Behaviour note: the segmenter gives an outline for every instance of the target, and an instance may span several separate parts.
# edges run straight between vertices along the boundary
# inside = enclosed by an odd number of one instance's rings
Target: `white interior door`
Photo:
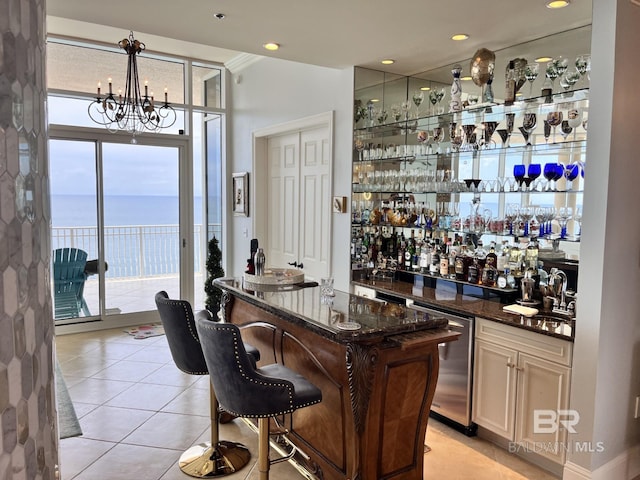
[[[331,154],[330,131],[328,125],[267,137],[266,159],[267,188],[266,195],[268,221],[265,223],[267,232],[265,249],[268,266],[283,267],[302,264],[307,279],[316,280],[330,273],[329,253],[331,233]]]

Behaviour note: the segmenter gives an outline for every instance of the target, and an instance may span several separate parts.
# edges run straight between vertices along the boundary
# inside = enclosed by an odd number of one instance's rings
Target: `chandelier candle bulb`
[[[100,95],[101,93],[101,82],[99,81],[97,85],[97,94]]]
[[[112,95],[112,78],[110,78],[112,77],[108,78],[109,90],[109,95]]]
[[[166,87],[164,90],[165,103],[169,102],[168,101],[168,90]]]

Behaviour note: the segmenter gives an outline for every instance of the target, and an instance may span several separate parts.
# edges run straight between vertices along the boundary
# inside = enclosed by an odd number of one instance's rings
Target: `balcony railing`
[[[114,226],[104,227],[104,258],[108,265],[108,269],[105,275],[107,279],[171,275],[179,273],[180,238],[178,225],[137,225],[133,226]],[[89,259],[98,259],[98,240],[97,227],[52,227],[52,249],[71,247],[79,248],[86,251]],[[194,274],[202,273],[204,262],[202,256],[207,250],[202,248],[207,239],[203,237],[202,225],[194,225]],[[209,234],[220,238],[221,224],[209,225]]]

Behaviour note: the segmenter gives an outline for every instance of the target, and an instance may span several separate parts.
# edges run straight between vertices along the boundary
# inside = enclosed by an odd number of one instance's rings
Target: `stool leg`
[[[260,480],[269,480],[269,470],[270,466],[269,455],[269,418],[258,418],[259,438],[259,446],[258,463],[260,475]]]
[[[250,452],[245,446],[239,443],[228,441],[220,441],[218,424],[219,414],[218,409],[219,405],[212,386],[210,382],[211,443],[198,444],[190,448],[182,454],[179,460],[179,466],[182,472],[197,478],[206,478],[229,475],[237,471],[246,465],[250,459]]]

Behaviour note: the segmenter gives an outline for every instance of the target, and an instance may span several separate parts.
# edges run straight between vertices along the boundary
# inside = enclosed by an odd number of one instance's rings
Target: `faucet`
[[[572,318],[575,314],[575,299],[567,306],[566,300],[567,278],[566,273],[555,267],[551,269],[549,277],[549,283],[552,287],[554,295],[554,304],[552,310],[553,313],[572,316]],[[558,287],[560,288],[558,292]]]

